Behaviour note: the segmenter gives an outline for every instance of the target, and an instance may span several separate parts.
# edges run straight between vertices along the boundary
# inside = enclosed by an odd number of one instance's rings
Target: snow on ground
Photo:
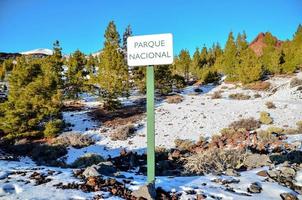
[[[91,199],[98,194],[103,194],[104,196],[108,196],[108,194],[104,192],[96,192],[86,193],[79,190],[69,190],[57,189],[53,185],[57,184],[61,182],[64,184],[75,182],[76,183],[81,183],[81,181],[73,177],[71,169],[65,169],[53,167],[37,166],[28,158],[26,158],[19,161],[0,161],[0,168],[1,174],[7,174],[0,177],[0,199],[10,200],[21,199],[48,199],[65,200],[74,199],[78,200]],[[162,187],[165,191],[182,193],[181,199],[191,199],[196,195],[190,195],[186,192],[194,190],[194,191],[201,194],[205,194],[209,197],[212,195],[223,199],[232,200],[243,199],[254,200],[262,199],[271,200],[280,199],[280,193],[291,192],[293,191],[276,183],[264,181],[265,177],[261,177],[255,174],[261,170],[268,170],[267,166],[262,168],[256,169],[250,171],[242,172],[240,177],[220,176],[208,175],[202,176],[180,177],[170,177],[164,176],[160,177],[156,177],[156,187]],[[121,174],[130,179],[132,183],[125,186],[132,190],[135,190],[146,183],[146,177],[141,175],[137,175],[133,172],[122,172]],[[51,181],[40,185],[35,185],[34,181],[27,178],[34,172],[38,172],[45,175],[51,171],[54,173],[46,178],[51,178]],[[253,194],[252,196],[248,196],[247,189],[252,182],[258,182],[264,190],[259,194]],[[230,183],[229,186],[233,188],[236,193],[227,190],[227,186],[213,180],[218,179],[231,181],[236,180],[240,183]],[[25,176],[21,174],[13,174],[13,172],[27,172]],[[111,197],[107,199],[117,200],[121,198],[115,197]],[[300,174],[297,180],[301,181]],[[298,198],[302,198],[301,194]]]
[[[18,161],[4,161],[0,160],[0,169],[1,173],[5,173],[10,176],[5,178],[4,177],[0,178],[0,199],[11,200],[22,199],[35,200],[50,199],[63,200],[72,199],[79,200],[90,199],[98,193],[84,193],[78,190],[67,190],[57,189],[52,186],[61,182],[65,183],[70,183],[75,182],[79,183],[80,181],[72,176],[72,170],[52,167],[38,166],[32,162],[29,158],[25,158]],[[37,185],[31,180],[27,177],[34,172],[46,174],[51,170],[56,172],[54,174],[48,177],[52,179],[51,181],[45,184]],[[25,176],[18,174],[11,174],[14,172],[18,172],[21,171],[30,172]]]
[[[223,83],[219,86],[209,85],[200,87],[203,91],[200,95],[194,92],[195,86],[187,87],[181,94],[184,98],[183,102],[173,105],[163,101],[156,103],[156,146],[174,147],[174,140],[178,138],[196,140],[201,136],[209,137],[226,127],[232,122],[241,118],[253,117],[258,119],[261,111],[269,112],[274,121],[274,126],[294,128],[297,121],[302,120],[302,94],[289,87],[290,78],[274,78],[269,80],[274,88],[279,88],[275,93],[267,92],[259,92],[243,89],[232,84]],[[71,169],[65,169],[41,166],[37,167],[30,159],[21,159],[21,161],[0,161],[0,199],[90,199],[97,193],[84,193],[78,190],[65,190],[57,189],[51,185],[61,182],[80,182],[73,177]],[[125,141],[112,141],[109,137],[109,133],[100,133],[101,124],[92,120],[88,113],[100,104],[96,96],[82,95],[82,101],[86,109],[79,111],[68,111],[63,113],[64,120],[72,124],[72,131],[93,136],[97,140],[95,144],[81,149],[69,148],[67,156],[67,163],[71,163],[79,157],[87,153],[95,153],[104,156],[118,156],[121,148],[126,148],[141,152],[146,149],[146,120],[139,121],[140,128],[133,137]],[[220,196],[224,199],[280,199],[279,193],[292,191],[275,183],[263,182],[263,177],[259,177],[255,173],[264,168],[241,173],[241,177],[217,177],[225,179],[240,179],[240,184],[231,184],[237,193],[246,193],[246,189],[251,182],[259,182],[262,186],[263,192],[250,197],[230,192],[224,186],[211,181],[216,177],[211,175],[192,177],[157,177],[156,184],[166,190],[171,191],[175,190],[180,192],[193,189],[201,193],[212,194]],[[37,186],[32,182],[27,182],[28,178],[17,174],[11,175],[13,171],[38,171],[42,173],[52,170],[56,172],[51,177],[53,181]],[[131,189],[136,189],[146,181],[146,177],[137,175],[133,172],[122,172],[127,177],[133,177],[132,185],[127,185]],[[251,96],[251,100],[231,100],[228,96],[235,93],[243,93]],[[128,99],[121,99],[124,105],[130,105],[143,96],[133,95]],[[302,135],[290,135],[287,140],[292,143],[301,143]],[[223,91],[221,99],[211,99],[211,95],[216,91]],[[278,107],[275,109],[267,109],[265,105],[266,101],[271,101]],[[302,171],[296,177],[297,185],[301,184]],[[260,94],[262,98],[253,98],[256,93]],[[183,195],[183,199],[189,199],[190,195]],[[260,128],[267,128],[266,125]],[[302,73],[298,74],[302,78]]]
[[[297,88],[290,88],[289,85],[291,78],[277,77],[269,80],[273,88],[278,88],[277,92],[273,93],[270,91],[266,92],[243,89],[232,84],[223,83],[219,86],[209,85],[199,87],[204,91],[200,94],[194,93],[194,89],[198,86],[191,86],[186,88],[181,94],[184,98],[183,102],[176,104],[170,104],[164,101],[157,103],[155,110],[155,121],[156,146],[162,146],[168,148],[174,147],[174,142],[176,138],[183,139],[198,140],[200,136],[209,137],[215,134],[218,134],[220,130],[226,127],[232,122],[242,118],[254,117],[255,119],[259,119],[260,112],[263,111],[269,112],[274,121],[273,126],[281,127],[286,126],[289,128],[296,128],[296,122],[302,120],[302,92],[295,91]],[[96,144],[82,149],[76,149],[70,148],[67,158],[68,163],[72,162],[80,156],[86,153],[96,153],[105,157],[109,156],[118,156],[121,148],[125,148],[141,152],[145,151],[146,145],[146,119],[139,122],[140,128],[134,136],[125,141],[113,141],[109,138],[110,133],[99,133],[100,124],[92,121],[87,114],[89,109],[99,105],[96,97],[91,97],[86,95],[83,98],[88,110],[82,111],[65,112],[63,115],[65,120],[75,125],[72,129],[77,132],[81,132],[85,134],[96,134],[98,137]],[[242,93],[252,96],[250,100],[238,100],[230,99],[229,94]],[[133,105],[133,102],[142,97],[136,94],[127,99],[121,99],[124,105]],[[211,99],[211,95],[216,91],[222,91],[222,99]],[[268,109],[265,104],[267,101],[271,101],[276,105],[277,109]],[[261,98],[254,98],[254,94],[260,94]],[[265,129],[270,126],[262,125],[261,129]],[[298,77],[302,76],[299,72]]]

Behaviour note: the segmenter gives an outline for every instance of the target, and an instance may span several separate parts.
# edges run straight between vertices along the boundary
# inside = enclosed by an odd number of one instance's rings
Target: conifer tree
[[[128,69],[124,59],[124,57],[120,49],[120,38],[115,25],[112,20],[107,27],[105,34],[105,38],[104,47],[100,56],[100,66],[99,66],[97,82],[99,85],[101,90],[102,96],[105,102],[105,107],[108,107],[109,109],[113,109],[119,106],[118,96],[127,95],[129,94],[129,80]]]
[[[297,68],[302,68],[302,26],[300,23],[299,25],[296,32],[295,33],[292,41],[290,42],[285,42],[282,47],[283,47],[285,58],[285,62],[282,69],[285,73],[290,73],[294,72]]]
[[[204,46],[201,51],[200,56],[201,67],[200,65],[201,69],[202,68],[206,66],[207,64],[208,55],[208,51],[206,47]]]
[[[8,79],[9,85],[9,90],[8,101],[7,101],[0,105],[0,132],[2,133],[2,137],[9,139],[19,138],[31,136],[32,137],[40,137],[44,135],[48,137],[53,136],[59,132],[63,123],[60,112],[62,105],[61,97],[62,99],[61,91],[57,89],[56,82],[53,76],[48,76],[53,72],[50,67],[52,63],[49,63],[49,59],[29,59],[22,57],[17,59],[17,63],[13,69]]]
[[[68,67],[68,69],[66,75],[66,92],[67,98],[78,99],[80,93],[84,90],[85,78],[87,74],[85,71],[86,60],[85,56],[81,51],[77,50],[70,57],[67,63]]]
[[[191,64],[191,68],[192,74],[196,77],[197,77],[201,66],[201,60],[199,48],[196,48],[195,52],[194,52]]]
[[[237,54],[237,49],[236,45],[234,41],[233,33],[231,32],[230,31],[226,44],[224,52],[223,63],[223,72],[227,75],[227,79],[233,81],[231,80],[235,80],[238,78],[236,74],[236,70],[237,60],[236,56]]]
[[[186,50],[181,50],[181,51],[178,56],[176,60],[175,58],[174,65],[175,74],[178,74],[184,77],[186,82],[190,81],[189,80],[190,70],[191,60],[189,52]]]
[[[255,53],[249,48],[247,48],[240,52],[240,57],[238,57],[239,61],[239,65],[236,72],[238,75],[238,80],[244,84],[249,83],[256,81],[260,79],[262,75],[262,69],[261,64]]]
[[[128,37],[132,36],[132,29],[130,25],[129,24],[126,28],[124,33],[123,34],[123,41],[122,48],[125,61],[126,59],[127,61],[127,41]]]

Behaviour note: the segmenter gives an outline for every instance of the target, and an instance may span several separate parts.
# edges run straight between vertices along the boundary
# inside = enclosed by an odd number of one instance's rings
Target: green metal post
[[[146,75],[147,75],[147,169],[148,183],[154,183],[155,181],[155,125],[154,104],[154,67],[152,66],[148,66]]]

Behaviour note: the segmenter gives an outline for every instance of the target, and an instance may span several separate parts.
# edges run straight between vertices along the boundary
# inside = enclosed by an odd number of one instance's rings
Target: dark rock
[[[261,183],[255,182],[251,184],[247,189],[248,192],[251,193],[261,193],[262,189],[261,185],[259,184]]]

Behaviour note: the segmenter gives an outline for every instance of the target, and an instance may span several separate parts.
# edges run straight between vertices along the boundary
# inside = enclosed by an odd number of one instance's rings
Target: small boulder
[[[251,154],[247,156],[244,162],[244,166],[245,166],[249,169],[265,166],[267,166],[271,164],[270,160],[268,155],[262,154]]]
[[[91,176],[98,176],[102,175],[109,176],[113,176],[116,171],[117,171],[112,162],[108,161],[104,162],[102,162],[97,165],[93,165],[89,167],[88,167],[84,170],[83,175],[84,176],[87,178]]]
[[[263,177],[267,177],[267,171],[266,170],[262,170],[258,172],[257,171],[257,175]]]
[[[132,192],[132,195],[138,198],[143,198],[147,200],[154,200],[156,197],[156,192],[154,184],[150,184],[152,183],[145,185],[141,187],[137,190]]]
[[[247,189],[248,192],[251,193],[261,193],[262,189],[261,185],[259,184],[261,183],[255,182],[251,184]]]
[[[283,200],[298,200],[298,197],[295,195],[291,193],[281,193],[280,196],[282,199]]]

